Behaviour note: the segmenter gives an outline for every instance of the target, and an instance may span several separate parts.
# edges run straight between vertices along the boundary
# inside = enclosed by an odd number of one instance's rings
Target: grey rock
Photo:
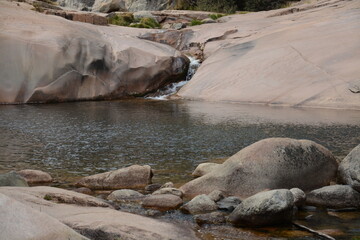
[[[95,0],[92,10],[94,12],[99,12],[106,13],[118,11],[127,11],[124,0]]]
[[[190,201],[181,207],[181,210],[184,212],[189,213],[194,215],[195,214],[211,212],[217,210],[217,206],[215,202],[212,200],[206,195],[198,195]]]
[[[233,196],[231,196],[223,199],[217,202],[218,208],[220,210],[231,212],[241,203],[241,199],[237,197]]]
[[[28,187],[28,185],[25,179],[17,173],[14,171],[12,171],[4,174],[0,174],[0,186],[9,186],[24,187]]]
[[[234,211],[230,214],[228,219],[232,224],[240,226],[263,226],[280,224],[290,222],[292,218],[294,204],[294,200],[293,195],[289,190],[285,189],[280,189],[278,190],[274,190],[263,192],[258,193],[246,199],[240,204],[236,207]]]
[[[216,23],[216,21],[210,18],[205,18],[207,19],[203,19],[201,22],[204,24]]]
[[[186,24],[184,23],[175,23],[171,25],[170,28],[175,30],[179,30],[185,28],[186,26]]]
[[[113,201],[126,202],[130,202],[139,201],[145,197],[144,195],[136,191],[128,189],[123,189],[121,190],[117,190],[113,192],[109,195],[107,199]]]
[[[134,12],[133,15],[135,20],[139,20],[143,18],[149,18],[154,19],[157,23],[157,19],[151,12],[147,11],[141,11],[137,12]]]
[[[212,191],[209,195],[208,193],[209,198],[215,202],[217,202],[225,197],[224,196],[224,195],[222,191],[218,190],[216,190]]]
[[[148,193],[152,193],[161,188],[162,185],[158,184],[151,184],[145,187],[145,191]]]
[[[192,174],[192,176],[196,177],[200,177],[207,174],[208,173],[212,171],[217,168],[221,164],[213,163],[202,163],[198,165]]]
[[[171,194],[162,194],[160,195],[149,195],[145,197],[142,201],[142,206],[145,208],[149,208],[156,209],[162,211],[172,210],[178,208],[183,204],[183,200],[179,197]]]
[[[331,185],[333,186],[328,186],[318,189],[314,190],[307,194],[306,204],[308,205],[339,209],[340,208],[360,208],[360,193],[355,190],[350,186],[346,185]]]
[[[301,189],[297,188],[294,188],[290,189],[290,190],[293,195],[294,199],[294,204],[299,207],[304,205],[306,201],[306,195]]]
[[[174,184],[172,182],[168,182],[164,184],[160,187],[163,188],[174,188]]]
[[[340,182],[344,183],[345,184],[350,185],[356,190],[360,192],[360,145],[359,145],[353,149],[344,159],[339,165],[338,174]]]
[[[162,188],[158,190],[153,193],[153,195],[166,194],[171,194],[177,196],[181,198],[183,196],[183,192],[181,190],[174,188]]]
[[[214,212],[210,213],[195,215],[194,217],[194,221],[195,219],[196,223],[200,225],[205,224],[221,224],[226,222],[225,215],[224,213],[218,212]]]

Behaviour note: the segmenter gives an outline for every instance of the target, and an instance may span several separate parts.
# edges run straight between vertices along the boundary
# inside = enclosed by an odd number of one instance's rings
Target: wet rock
[[[181,210],[186,213],[193,214],[191,215],[197,214],[211,212],[217,210],[217,206],[215,202],[212,200],[206,195],[199,195],[195,197],[190,201],[181,207]]]
[[[294,202],[295,206],[298,206],[299,207],[304,205],[306,201],[306,195],[301,189],[297,188],[292,188],[291,190],[290,188],[291,194],[292,192],[294,198]]]
[[[201,225],[206,224],[221,224],[226,222],[225,218],[225,214],[220,212],[211,212],[213,213],[209,213],[197,215],[194,216],[194,220],[195,220],[197,224]]]
[[[331,185],[333,186],[328,186],[318,189],[314,190],[307,194],[306,204],[314,206],[318,206],[337,209],[342,208],[360,208],[360,193],[355,190],[350,186],[346,185]]]
[[[42,171],[38,170],[25,169],[25,170],[18,171],[17,173],[23,177],[27,182],[27,183],[32,184],[50,183],[54,180],[53,179],[50,174],[47,173]]]
[[[158,190],[153,193],[153,195],[166,194],[171,194],[177,196],[181,198],[183,196],[183,192],[181,190],[174,188],[162,188]]]
[[[151,167],[147,165],[142,166],[134,165],[129,167],[120,169],[113,171],[98,174],[82,178],[75,185],[81,187],[86,187],[92,189],[104,190],[107,189],[136,189],[143,188],[149,184],[153,175],[152,172]]]
[[[174,184],[172,182],[168,182],[164,184],[160,187],[163,188],[174,188]]]
[[[298,140],[286,138],[268,138],[255,143],[243,149],[228,159],[213,171],[184,185],[180,188],[186,196],[191,197],[200,194],[207,194],[215,190],[221,190],[227,195],[246,197],[268,189],[275,189],[284,188],[289,189],[297,187],[306,191],[312,190],[327,185],[335,178],[337,169],[337,163],[335,158],[329,150],[322,146],[312,141],[306,140]]]
[[[192,174],[192,176],[196,177],[200,177],[207,174],[208,173],[212,171],[217,168],[221,164],[213,163],[202,163],[198,165]]]
[[[339,165],[338,174],[339,177],[341,182],[345,184],[350,185],[356,190],[360,192],[360,145],[359,145],[353,149],[344,159]]]
[[[281,224],[287,223],[291,221],[293,212],[294,203],[294,199],[292,194],[289,190],[283,189],[278,190],[274,190],[263,192],[258,193],[242,201],[229,216],[228,220],[233,224],[239,226],[263,226]]]
[[[142,201],[142,206],[146,208],[150,208],[155,209],[162,211],[177,209],[183,204],[183,200],[179,197],[171,194],[163,194],[159,195],[149,195],[145,197]]]
[[[218,190],[215,190],[213,191],[209,194],[208,195],[209,198],[215,202],[217,202],[222,199],[224,198],[224,196],[223,192]]]
[[[24,187],[28,187],[28,185],[25,179],[20,175],[14,171],[12,171],[4,174],[0,174],[0,186],[11,186]]]
[[[241,199],[237,197],[233,196],[231,196],[223,199],[217,202],[218,208],[220,210],[231,212],[241,203]]]
[[[145,187],[145,191],[148,193],[152,193],[161,188],[162,185],[158,184],[151,184]]]
[[[74,189],[72,190],[79,193],[90,195],[93,194],[92,190],[88,188],[83,187]]]
[[[127,202],[131,202],[138,201],[142,200],[145,196],[142,194],[136,191],[128,189],[123,189],[121,190],[117,190],[113,192],[109,195],[107,199],[112,201]]]

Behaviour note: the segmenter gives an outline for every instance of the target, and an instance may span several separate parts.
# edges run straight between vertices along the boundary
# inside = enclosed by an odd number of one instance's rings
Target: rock
[[[208,173],[214,170],[219,166],[222,164],[212,163],[202,163],[198,165],[192,174],[192,176],[196,177],[200,177],[207,174]]]
[[[142,206],[146,208],[150,208],[155,209],[162,211],[166,211],[170,210],[177,209],[183,204],[183,202],[181,198],[172,194],[163,194],[159,195],[149,195],[144,198],[142,202]]]
[[[162,185],[158,184],[151,184],[145,187],[145,191],[148,193],[152,193],[161,188]]]
[[[281,224],[287,223],[291,222],[293,212],[294,200],[292,193],[288,190],[284,189],[274,190],[263,192],[258,193],[242,201],[229,216],[228,220],[233,224],[239,226],[263,226]]]
[[[268,138],[255,143],[243,149],[228,159],[215,170],[184,185],[179,189],[184,192],[185,196],[194,196],[200,194],[207,194],[215,190],[222,190],[226,195],[244,197],[250,196],[263,190],[284,188],[289,189],[297,187],[306,191],[312,190],[329,184],[336,176],[337,163],[335,158],[330,151],[320,145],[308,140],[298,140],[286,138]]]
[[[143,18],[149,18],[153,19],[157,22],[158,22],[157,19],[151,12],[147,11],[141,11],[137,12],[133,12],[135,13],[133,15],[135,20],[139,20]]]
[[[72,9],[80,10],[83,11],[87,11],[91,10],[92,7],[95,1],[96,0],[57,0],[58,5],[62,7],[66,7]]]
[[[182,198],[183,194],[181,190],[174,188],[162,188],[158,190],[153,193],[153,195],[167,194],[171,194],[179,197]]]
[[[181,207],[181,210],[186,213],[192,214],[192,215],[196,214],[209,212],[217,210],[217,206],[215,202],[212,200],[206,195],[198,195],[190,201]]]
[[[176,5],[176,1],[174,0],[158,0],[154,1],[142,0],[125,0],[127,9],[131,12],[144,11],[156,11],[160,10],[171,9],[175,7]]]
[[[184,23],[175,23],[171,25],[170,28],[175,30],[179,30],[185,28],[186,26],[186,24]]]
[[[35,239],[40,240],[59,239],[84,240],[88,238],[82,236],[67,226],[56,219],[31,207],[25,205],[5,195],[0,193],[0,214],[1,218],[0,233],[0,239],[10,239],[14,240],[21,239]]]
[[[86,187],[92,189],[104,190],[109,189],[136,189],[143,188],[148,185],[151,181],[152,175],[153,177],[152,171],[150,166],[146,165],[144,166],[134,165],[129,167],[120,169],[113,171],[98,174],[82,178],[75,185],[81,187]]]
[[[124,0],[95,0],[94,3],[94,5],[92,7],[92,11],[97,12],[107,13],[111,12],[120,11],[127,11]]]
[[[81,12],[77,12],[61,10],[45,10],[44,13],[48,15],[53,15],[62,17],[68,20],[81,22],[88,23],[96,25],[107,25],[108,21],[106,17],[91,13]]]
[[[163,188],[174,188],[174,184],[172,182],[168,182],[164,184],[160,187]]]
[[[293,195],[294,199],[294,205],[299,207],[304,205],[306,201],[306,195],[301,189],[297,188],[294,188],[290,189],[290,190]]]
[[[105,100],[127,98],[137,96],[141,96],[154,91],[168,84],[185,78],[189,62],[187,57],[169,46],[142,40],[136,37],[140,32],[144,32],[148,30],[133,29],[122,27],[97,26],[80,22],[68,21],[62,18],[42,14],[16,6],[15,2],[0,1],[0,22],[3,23],[0,39],[1,44],[0,53],[0,103],[34,103],[57,102],[84,100]],[[11,61],[3,56],[11,55]],[[24,64],[13,64],[20,61]],[[29,51],[25,56],[24,51]],[[22,36],[20,40],[17,36]]]
[[[28,185],[25,179],[17,173],[14,171],[9,172],[4,174],[0,174],[0,186],[11,186],[24,187],[28,187]]]
[[[16,188],[12,187],[1,187],[0,192],[30,207],[35,210],[41,210],[42,213],[47,214],[74,229],[81,234],[92,239],[145,239],[149,240],[182,239],[190,240],[197,239],[193,230],[186,226],[179,224],[175,225],[154,219],[119,211],[108,207],[89,207],[70,204],[61,204],[50,201],[44,200],[42,196],[44,191],[49,192],[60,192],[66,195],[80,195],[88,199],[96,199],[93,197],[65,190],[47,187]],[[23,233],[28,232],[21,229]],[[28,238],[19,238],[23,240]],[[61,239],[69,239],[67,238],[58,238]],[[13,239],[11,238],[3,238],[6,239]],[[13,226],[17,226],[15,223]]]
[[[194,220],[195,220],[197,224],[201,225],[206,224],[221,224],[226,222],[225,218],[225,214],[220,212],[211,212],[213,213],[209,213],[197,215],[194,216]]]
[[[207,19],[204,19],[201,21],[203,24],[216,23],[216,21],[210,18],[205,18]]]
[[[79,193],[90,195],[93,194],[92,190],[88,188],[83,187],[74,189],[72,190]]]
[[[344,159],[339,165],[338,174],[340,181],[345,184],[350,185],[356,190],[360,192],[360,145],[359,145],[353,149]]]
[[[224,196],[223,192],[218,190],[215,190],[213,191],[209,194],[208,195],[209,198],[215,202],[217,202],[222,199],[224,198]]]
[[[241,199],[237,197],[233,196],[231,196],[223,199],[217,202],[218,208],[219,210],[228,211],[226,212],[231,212],[241,203]]]
[[[117,190],[113,192],[109,195],[107,199],[112,201],[129,202],[138,201],[142,200],[145,196],[142,194],[136,191],[128,189],[123,189],[121,190]]]
[[[345,185],[331,185],[333,186],[328,186],[318,189],[314,190],[307,194],[306,204],[308,205],[339,209],[340,208],[360,208],[360,193],[351,188],[351,186]]]
[[[50,183],[54,180],[53,179],[50,174],[47,173],[42,171],[38,170],[25,169],[25,170],[18,171],[17,173],[25,179],[27,183],[31,184]]]

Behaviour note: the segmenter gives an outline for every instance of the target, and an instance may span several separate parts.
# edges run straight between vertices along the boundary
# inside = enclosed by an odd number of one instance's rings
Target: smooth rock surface
[[[206,195],[199,195],[195,197],[190,201],[181,207],[181,210],[186,213],[193,214],[197,214],[211,212],[217,210],[217,206],[215,202],[212,200]]]
[[[290,190],[293,195],[294,199],[294,205],[299,207],[304,205],[306,201],[306,195],[301,189],[297,188],[294,188],[290,189]]]
[[[25,179],[15,171],[11,171],[11,172],[0,174],[0,186],[13,186],[24,187],[28,187],[28,185]]]
[[[241,203],[241,199],[237,197],[233,196],[231,196],[223,199],[217,202],[218,208],[220,210],[231,212]]]
[[[192,174],[192,176],[196,177],[200,177],[207,174],[208,173],[216,169],[221,164],[213,163],[202,163],[198,165]]]
[[[307,194],[306,204],[313,206],[318,206],[337,209],[340,208],[360,208],[360,193],[355,190],[350,186],[346,185],[331,185],[333,186],[328,186],[318,189],[314,190]]]
[[[92,189],[104,190],[108,189],[136,189],[143,188],[151,183],[151,179],[153,175],[152,172],[151,167],[147,165],[142,166],[134,165],[129,167],[120,169],[113,171],[97,174],[82,178],[76,184],[77,186],[82,187],[86,187]]]
[[[236,207],[234,211],[230,214],[228,219],[232,224],[240,226],[261,226],[281,224],[287,223],[291,221],[292,217],[294,203],[294,199],[292,194],[289,190],[283,189],[278,190],[273,190],[259,193],[252,196],[246,199]]]
[[[360,192],[360,145],[359,145],[353,149],[343,160],[339,165],[338,174],[339,177],[341,182],[345,184],[350,185],[356,190]]]
[[[215,190],[220,190],[229,196],[247,197],[263,190],[285,188],[289,189],[297,187],[306,191],[312,190],[327,185],[335,178],[337,169],[337,163],[335,158],[331,152],[322,146],[311,141],[307,140],[299,140],[284,138],[268,138],[255,143],[243,149],[231,157],[213,171],[201,177],[187,183],[180,188],[186,196],[194,196],[200,194],[207,194]]]
[[[142,201],[142,206],[146,208],[150,208],[155,209],[162,211],[172,210],[178,208],[183,204],[183,200],[179,197],[172,194],[161,194],[159,195],[149,195],[145,197]]]
[[[136,191],[128,189],[124,189],[120,190],[117,190],[111,193],[107,198],[108,200],[115,201],[122,201],[127,202],[138,201],[142,200],[145,196],[142,194]]]
[[[46,183],[50,183],[54,180],[53,179],[50,174],[47,173],[42,171],[38,170],[25,169],[25,170],[18,171],[17,173],[25,179],[27,183],[34,184]]]

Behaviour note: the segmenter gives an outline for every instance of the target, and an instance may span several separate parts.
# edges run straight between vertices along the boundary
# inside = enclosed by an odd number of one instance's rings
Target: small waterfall
[[[159,89],[156,93],[150,94],[145,97],[146,99],[161,100],[167,100],[169,96],[170,96],[178,92],[180,89],[182,87],[193,77],[200,65],[200,61],[192,57],[188,57],[190,61],[188,72],[185,80],[175,83],[170,84],[164,87],[163,89]]]

